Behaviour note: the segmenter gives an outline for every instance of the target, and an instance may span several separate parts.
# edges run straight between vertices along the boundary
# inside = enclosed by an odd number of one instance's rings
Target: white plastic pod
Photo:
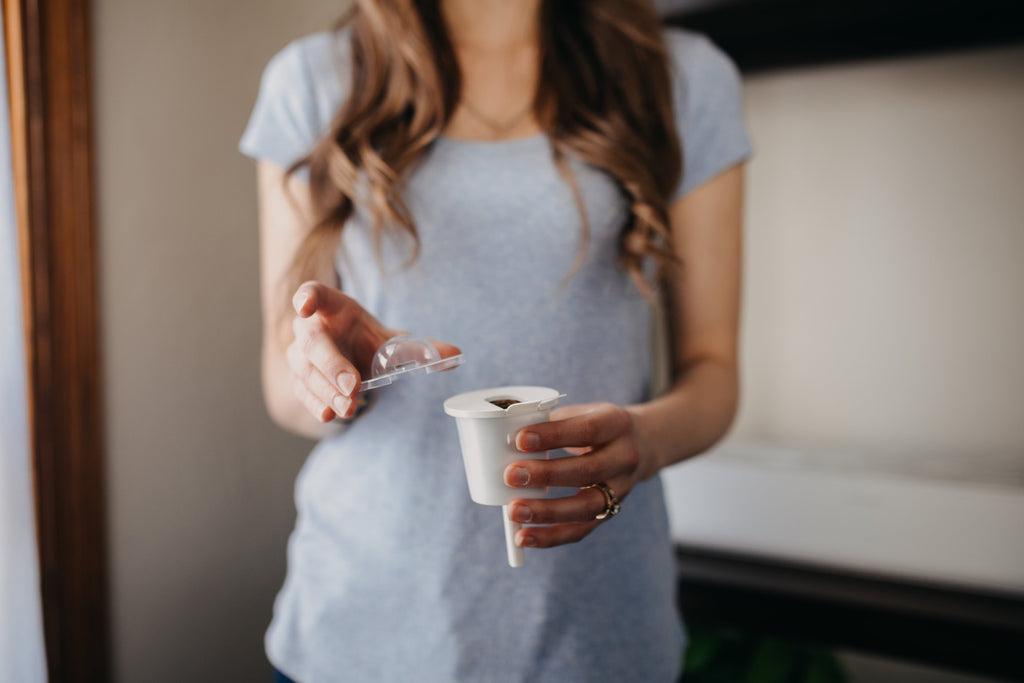
[[[508,519],[507,504],[516,499],[525,498],[541,498],[547,493],[547,488],[511,488],[504,483],[504,470],[512,462],[525,459],[548,459],[548,452],[525,453],[516,449],[514,441],[516,433],[525,426],[548,421],[551,410],[564,395],[553,389],[535,386],[506,386],[469,392],[450,397],[444,404],[445,412],[456,419],[463,459],[471,498],[479,504],[502,506],[510,566],[522,566],[524,559],[523,549],[515,545],[514,537],[520,526]]]

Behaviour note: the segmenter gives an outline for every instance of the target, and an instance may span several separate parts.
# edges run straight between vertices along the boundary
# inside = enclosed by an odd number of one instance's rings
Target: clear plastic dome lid
[[[370,370],[370,378],[361,382],[360,392],[391,384],[396,379],[406,375],[438,372],[460,366],[464,360],[462,354],[443,359],[433,343],[424,338],[412,335],[401,335],[389,339],[379,347],[374,356]]]

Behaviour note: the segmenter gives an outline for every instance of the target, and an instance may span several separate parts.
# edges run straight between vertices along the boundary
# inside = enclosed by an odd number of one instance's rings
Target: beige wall
[[[744,439],[850,446],[865,450],[923,451],[937,456],[962,456],[964,472],[1013,459],[1024,472],[1024,221],[1024,46],[776,72],[749,77],[745,83],[746,106],[757,153],[750,167],[744,366],[746,390],[736,435]]]
[[[285,436],[269,424],[260,401],[258,374],[259,326],[254,169],[234,149],[254,99],[262,65],[290,39],[332,23],[344,3],[315,0],[282,3],[265,0],[184,0],[180,2],[97,0],[93,6],[97,165],[108,459],[109,532],[115,674],[118,681],[268,681],[261,640],[284,569],[286,537],[293,521],[292,480],[309,445]]]

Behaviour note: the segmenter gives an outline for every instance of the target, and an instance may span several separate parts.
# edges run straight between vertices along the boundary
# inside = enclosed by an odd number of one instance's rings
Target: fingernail
[[[356,385],[356,377],[352,374],[348,372],[344,372],[338,375],[337,382],[340,390],[346,395],[351,395]]]
[[[522,547],[535,547],[537,543],[536,539],[530,535],[522,535],[519,540],[519,545]]]
[[[529,480],[529,473],[525,468],[519,467],[506,470],[506,483],[510,486],[523,486],[527,484]]]
[[[310,295],[304,292],[296,295],[293,300],[293,306],[297,313],[302,311],[305,304],[308,300]]]
[[[345,417],[351,403],[351,400],[340,395],[335,395],[332,404],[333,409],[338,417]]]
[[[537,449],[540,445],[540,438],[538,434],[534,433],[526,433],[521,437],[522,446],[519,450],[532,450]]]
[[[511,517],[512,521],[522,523],[527,523],[531,521],[532,517],[532,512],[529,508],[522,506],[518,506],[512,509],[510,517]]]

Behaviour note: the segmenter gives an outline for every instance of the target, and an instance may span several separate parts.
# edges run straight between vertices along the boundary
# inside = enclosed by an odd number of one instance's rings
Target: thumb
[[[318,312],[331,313],[342,307],[348,298],[340,291],[316,281],[306,281],[298,287],[292,299],[292,305],[298,315],[303,318],[307,318]]]
[[[458,347],[451,344],[430,339],[429,341],[432,343],[437,350],[441,358],[449,358],[461,354],[461,349]]]

